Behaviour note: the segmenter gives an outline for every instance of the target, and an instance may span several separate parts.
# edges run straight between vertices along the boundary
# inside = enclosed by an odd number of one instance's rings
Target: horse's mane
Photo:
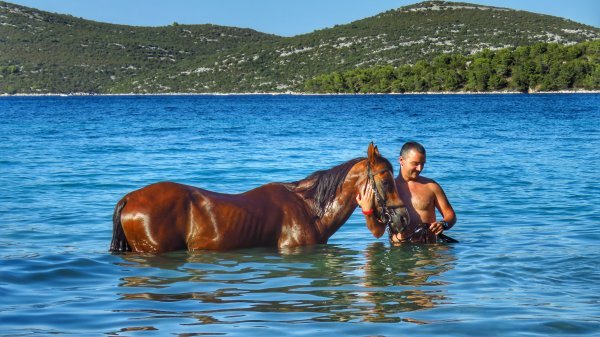
[[[299,194],[310,205],[317,216],[322,217],[325,211],[325,206],[332,202],[351,168],[357,163],[367,158],[356,158],[336,166],[330,169],[317,171],[313,173],[305,179],[295,182],[287,184],[286,187],[292,191]]]

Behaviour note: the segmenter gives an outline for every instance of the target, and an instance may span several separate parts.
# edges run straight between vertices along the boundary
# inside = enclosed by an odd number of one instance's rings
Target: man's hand
[[[429,228],[431,232],[432,232],[436,235],[443,233],[444,229],[444,225],[445,221],[440,221],[430,224]]]

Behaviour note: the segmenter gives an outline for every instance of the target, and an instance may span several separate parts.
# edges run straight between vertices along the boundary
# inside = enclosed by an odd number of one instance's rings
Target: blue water
[[[305,336],[332,333],[343,336],[599,336],[600,328],[600,94],[554,95],[250,96],[16,97],[0,97],[0,336],[50,335],[189,336],[199,335],[250,336],[256,335]],[[123,194],[155,181],[170,180],[227,193],[244,191],[272,181],[293,181],[365,154],[369,141],[375,141],[382,153],[395,164],[400,146],[407,140],[422,141],[429,153],[424,175],[436,179],[444,188],[460,219],[448,234],[462,242],[452,245],[390,247],[386,240],[372,237],[358,211],[326,244],[287,252],[263,248],[229,252],[175,253],[160,255],[112,255],[107,252],[112,230],[111,217],[115,203]]]

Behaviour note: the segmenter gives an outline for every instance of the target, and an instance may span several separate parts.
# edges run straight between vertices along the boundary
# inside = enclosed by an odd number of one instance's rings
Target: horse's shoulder
[[[264,186],[272,191],[280,194],[291,195],[297,195],[296,190],[297,184],[293,183],[287,183],[273,182],[275,183],[270,183]]]
[[[258,195],[272,193],[283,190],[284,189],[283,184],[275,182],[271,182],[265,184],[249,190],[240,194],[241,195]]]
[[[274,182],[270,182],[250,190],[239,195],[240,197],[245,198],[254,198],[262,200],[274,200],[278,201],[289,200],[290,197],[295,197],[295,194],[289,183]]]

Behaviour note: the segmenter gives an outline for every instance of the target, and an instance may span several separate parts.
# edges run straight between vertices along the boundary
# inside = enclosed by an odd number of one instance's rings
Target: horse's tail
[[[109,251],[113,253],[126,252],[131,251],[131,247],[127,241],[122,225],[121,220],[121,213],[124,207],[127,202],[127,198],[123,197],[117,204],[114,211],[113,216],[113,235],[109,250]]]

